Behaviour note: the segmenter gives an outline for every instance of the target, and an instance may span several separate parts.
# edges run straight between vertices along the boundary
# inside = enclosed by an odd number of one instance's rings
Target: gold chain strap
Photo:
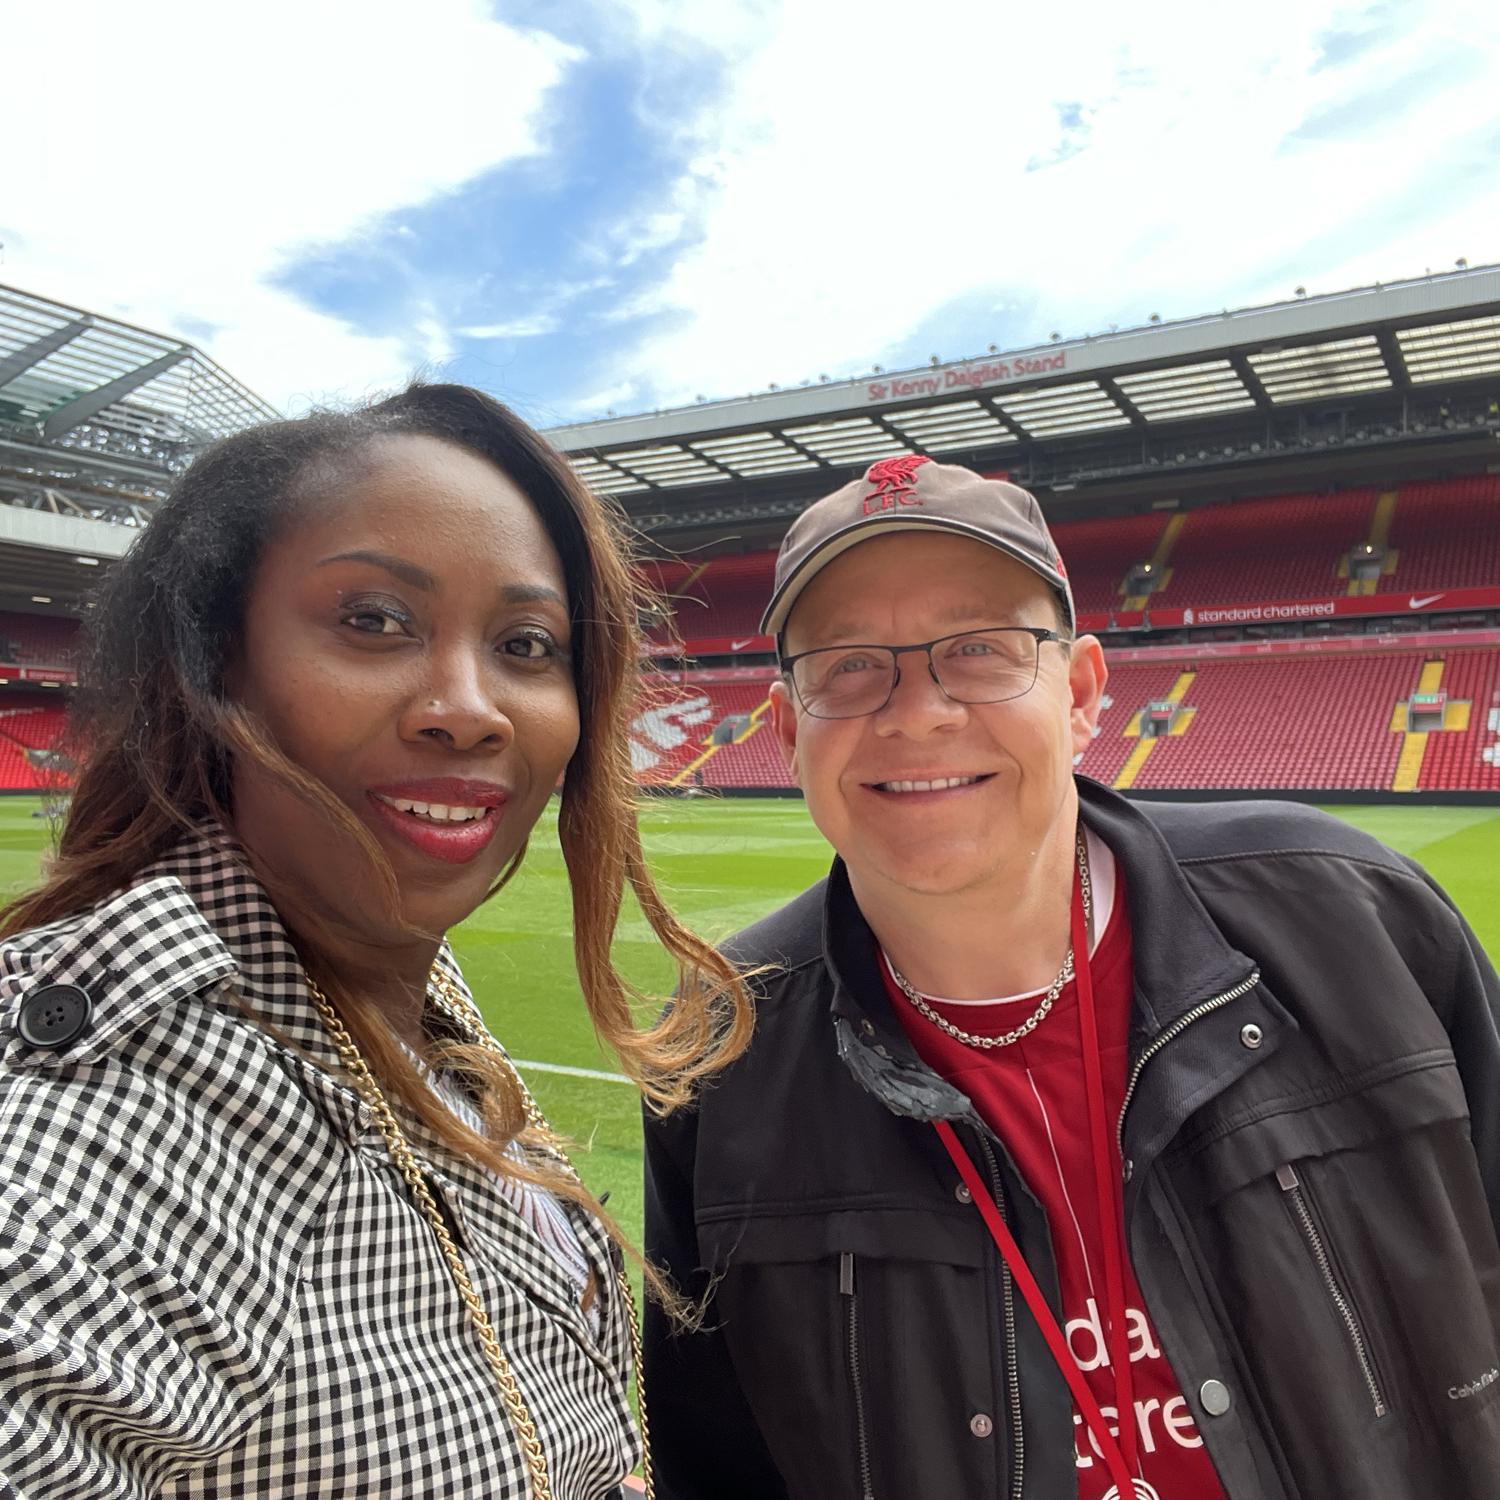
[[[388,1153],[433,1232],[497,1386],[526,1463],[533,1500],[553,1500],[545,1454],[517,1380],[403,1130],[347,1028],[319,985],[306,975],[309,992],[342,1062],[382,1132]],[[440,1007],[502,1058],[521,1092],[529,1125],[551,1135],[545,1120],[506,1054],[489,1035],[477,1010],[445,976],[434,969]],[[645,1457],[644,1472],[647,1500],[654,1500],[654,1484],[649,1458],[649,1441],[641,1380],[642,1358],[641,1335],[633,1293],[622,1270],[616,1276],[628,1313],[633,1357],[636,1370],[640,1428]],[[563,1155],[563,1164],[576,1180],[577,1172]]]
[[[557,1146],[550,1127],[524,1081],[503,1049],[490,1034],[477,1005],[441,970],[434,968],[431,976],[439,1008],[454,1021],[478,1038],[479,1044],[502,1061],[520,1092],[528,1125],[545,1135],[567,1171],[582,1186],[580,1175],[564,1152]],[[651,1459],[649,1425],[644,1384],[644,1367],[641,1324],[633,1289],[624,1269],[616,1269],[616,1284],[626,1311],[636,1383],[637,1414],[642,1446],[642,1477],[647,1500],[655,1500],[654,1477]]]

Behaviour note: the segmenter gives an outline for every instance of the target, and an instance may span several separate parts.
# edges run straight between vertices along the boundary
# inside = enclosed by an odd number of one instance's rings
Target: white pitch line
[[[531,1070],[601,1081],[628,1084],[632,1082],[628,1077],[622,1074],[567,1065],[553,1064],[544,1062],[518,1059],[512,1059],[514,1066],[523,1072]]]

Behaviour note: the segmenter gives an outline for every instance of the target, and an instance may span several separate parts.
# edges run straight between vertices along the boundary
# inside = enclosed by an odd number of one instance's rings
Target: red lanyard
[[[1115,1388],[1118,1440],[1112,1433],[1071,1352],[1068,1342],[977,1169],[947,1120],[933,1123],[1004,1259],[1047,1344],[1122,1500],[1136,1494],[1131,1475],[1140,1471],[1124,1294],[1124,1270],[1119,1228],[1123,1221],[1123,1203],[1107,1123],[1087,932],[1080,883],[1075,886],[1070,919],[1097,1207],[1102,1236],[1108,1317],[1107,1341]]]

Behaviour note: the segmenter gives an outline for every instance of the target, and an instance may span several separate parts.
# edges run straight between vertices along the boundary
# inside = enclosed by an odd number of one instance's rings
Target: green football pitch
[[[493,1030],[517,1060],[551,1121],[577,1144],[574,1160],[595,1191],[610,1190],[610,1207],[638,1242],[641,1212],[639,1112],[633,1092],[595,1042],[578,995],[571,958],[571,917],[565,870],[555,841],[555,802],[537,831],[525,866],[512,885],[453,934],[454,946]],[[707,799],[691,801],[650,799],[642,807],[641,821],[649,859],[668,898],[682,917],[711,940],[723,937],[773,909],[825,873],[829,854],[800,801]],[[1329,809],[1422,863],[1455,899],[1491,955],[1500,960],[1500,808],[1378,807]],[[0,886],[13,891],[33,881],[50,834],[32,799],[0,800]],[[671,985],[671,972],[640,915],[630,908],[618,932],[618,962],[633,981],[658,996]]]

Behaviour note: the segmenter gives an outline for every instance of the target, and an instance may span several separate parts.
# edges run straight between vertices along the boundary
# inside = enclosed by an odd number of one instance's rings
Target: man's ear
[[[795,707],[789,685],[784,678],[778,678],[771,686],[769,716],[771,727],[786,766],[795,784],[801,786],[797,755],[797,737],[798,727]]]
[[[1100,714],[1108,673],[1101,644],[1095,636],[1085,635],[1075,639],[1069,657],[1069,682],[1071,695],[1070,724],[1074,756],[1080,756],[1091,746]]]

